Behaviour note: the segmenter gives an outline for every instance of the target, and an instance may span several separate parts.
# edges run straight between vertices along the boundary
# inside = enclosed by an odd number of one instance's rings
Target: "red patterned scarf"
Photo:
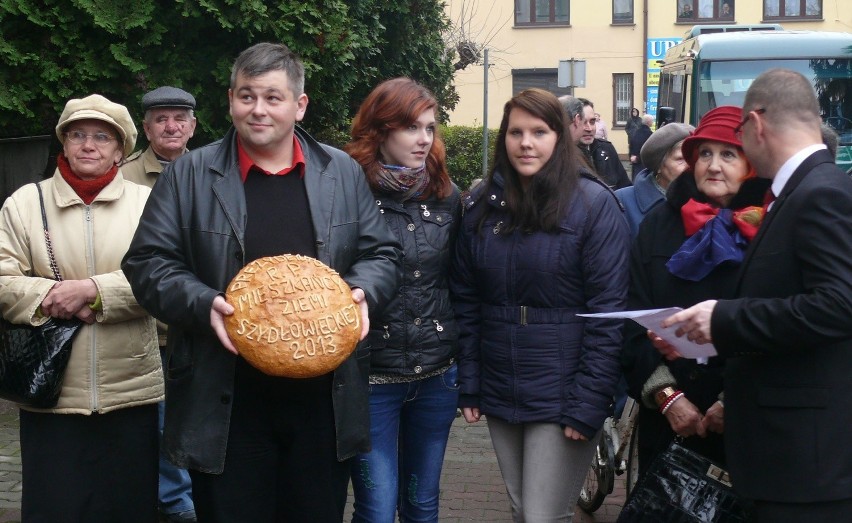
[[[680,208],[685,232],[688,238],[666,263],[669,272],[677,277],[691,281],[701,281],[722,263],[738,264],[742,262],[746,248],[757,232],[765,212],[762,207],[752,206],[737,210],[717,207],[691,199]]]
[[[720,208],[691,199],[681,208],[681,213],[686,235],[691,236],[704,226],[709,220],[717,216]],[[734,210],[732,214],[732,221],[743,236],[749,241],[753,240],[762,221],[765,211],[763,207],[755,206],[749,206],[738,210]]]

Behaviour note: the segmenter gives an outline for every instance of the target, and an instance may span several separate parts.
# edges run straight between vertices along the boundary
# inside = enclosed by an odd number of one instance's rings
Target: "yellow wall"
[[[534,28],[514,27],[514,0],[447,0],[446,11],[456,26],[465,26],[474,41],[487,44],[489,50],[488,127],[498,128],[502,114],[502,106],[512,95],[512,69],[556,68],[560,60],[577,59],[586,61],[586,88],[575,88],[575,95],[590,99],[610,130],[610,138],[621,155],[627,154],[626,132],[613,128],[613,73],[632,73],[634,77],[634,106],[643,109],[645,100],[645,65],[643,57],[646,38],[681,38],[694,24],[676,24],[676,0],[634,0],[634,25],[612,25],[612,4],[610,0],[574,0],[570,2],[570,27]],[[450,124],[467,125],[483,125],[483,107],[484,67],[476,64],[456,73],[455,84],[461,100],[450,114]],[[823,21],[781,22],[785,29],[837,31],[849,32],[852,28],[852,0],[823,0]],[[762,0],[735,0],[735,22],[739,24],[762,23]],[[648,5],[648,32],[645,36],[643,10]]]

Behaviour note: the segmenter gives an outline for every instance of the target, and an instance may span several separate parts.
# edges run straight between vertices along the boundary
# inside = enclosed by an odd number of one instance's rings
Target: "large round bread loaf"
[[[361,326],[359,306],[352,300],[350,288],[335,271],[314,258],[298,255],[283,255],[257,259],[244,267],[229,284],[226,294],[226,301],[235,307],[235,314],[225,317],[225,325],[232,342],[239,352],[251,365],[269,375],[286,377],[305,378],[322,375],[336,369],[351,353],[359,341]]]

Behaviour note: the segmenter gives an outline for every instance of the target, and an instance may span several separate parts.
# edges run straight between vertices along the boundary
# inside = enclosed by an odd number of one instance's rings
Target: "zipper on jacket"
[[[390,338],[389,330],[389,326],[388,325],[384,325],[383,327],[384,329],[384,333],[382,337],[386,340]]]
[[[499,221],[493,228],[493,232],[495,235],[499,234],[501,228],[503,223],[503,221]]]
[[[439,320],[435,319],[432,320],[436,327],[436,331],[439,332],[443,332],[444,328],[439,322]]]
[[[97,363],[97,322],[92,324],[91,333],[91,367],[90,382],[92,387],[91,392],[91,409],[94,413],[98,410],[97,377],[96,373]],[[90,205],[85,205],[86,237],[86,245],[88,252],[87,272],[90,276],[94,276],[95,270],[95,266],[93,242],[93,219]]]

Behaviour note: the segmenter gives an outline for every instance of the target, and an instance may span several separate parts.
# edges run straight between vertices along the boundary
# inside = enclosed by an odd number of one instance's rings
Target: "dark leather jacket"
[[[605,182],[612,190],[615,190],[630,186],[631,183],[615,149],[611,142],[595,138],[590,146],[580,145],[581,150],[585,156],[587,161],[594,169],[599,178]]]
[[[381,316],[374,316],[371,320],[370,342],[371,346],[371,374],[415,376],[429,372],[451,363],[456,356],[458,332],[450,299],[448,278],[450,261],[460,221],[461,209],[459,189],[455,188],[450,196],[440,200],[433,198],[422,201],[407,201],[402,204],[386,194],[376,193],[376,201],[389,227],[403,247],[403,280],[399,290]]]
[[[210,473],[223,472],[234,387],[235,356],[222,347],[210,326],[211,304],[244,265],[244,243],[246,204],[238,166],[235,129],[231,129],[222,140],[183,155],[162,172],[148,201],[132,243],[121,265],[139,302],[156,317],[169,325],[165,375],[168,403],[163,444],[168,457],[178,466]],[[315,234],[318,259],[338,271],[350,286],[364,289],[370,311],[387,303],[398,288],[400,248],[380,216],[361,167],[345,153],[318,143],[298,127],[296,132],[306,160],[305,183]],[[332,391],[337,437],[337,454],[340,461],[369,448],[368,384],[369,347],[361,343],[356,350],[334,373]]]

